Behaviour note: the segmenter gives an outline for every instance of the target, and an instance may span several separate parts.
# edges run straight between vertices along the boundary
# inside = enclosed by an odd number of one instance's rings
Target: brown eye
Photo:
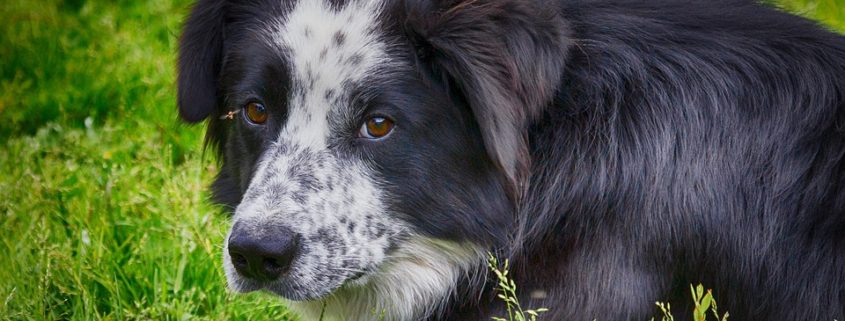
[[[265,106],[259,103],[251,102],[245,107],[246,115],[249,121],[255,124],[262,124],[267,121],[268,115]]]
[[[371,139],[376,139],[381,138],[387,135],[393,130],[394,124],[392,120],[382,117],[372,117],[365,122],[362,126],[359,133],[360,137]]]

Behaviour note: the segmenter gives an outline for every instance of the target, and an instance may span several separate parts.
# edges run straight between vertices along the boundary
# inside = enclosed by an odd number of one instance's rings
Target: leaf
[[[701,307],[702,313],[705,313],[710,307],[713,300],[712,294],[711,290],[708,290],[707,293],[701,301]]]
[[[702,284],[698,284],[696,287],[696,291],[698,300],[700,300],[702,297],[704,292],[704,288]]]

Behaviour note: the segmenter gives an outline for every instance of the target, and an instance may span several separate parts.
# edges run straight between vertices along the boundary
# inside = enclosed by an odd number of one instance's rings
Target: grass
[[[219,263],[226,222],[219,209],[207,203],[205,189],[217,168],[211,157],[203,157],[200,146],[203,128],[179,125],[176,120],[174,67],[177,35],[190,0],[113,1],[57,0],[5,0],[0,7],[0,150],[0,251],[5,255],[0,266],[0,319],[7,320],[295,320],[278,301],[264,294],[234,295],[227,292]],[[817,18],[835,28],[845,31],[845,2],[820,0],[783,2],[785,8]]]
[[[492,317],[492,321],[536,321],[540,314],[548,311],[548,308],[541,308],[531,309],[523,308],[518,299],[517,285],[514,280],[509,277],[509,260],[505,259],[500,265],[498,258],[491,253],[488,253],[488,269],[492,271],[497,281],[496,289],[498,292],[497,297],[506,304],[507,318],[501,317]]]
[[[837,30],[841,32],[845,32],[845,1],[841,0],[790,0],[772,1],[768,1],[785,10],[819,21],[833,30]]]
[[[719,313],[716,301],[712,294],[712,290],[707,289],[705,293],[704,286],[700,284],[696,286],[690,285],[691,294],[693,303],[692,320],[699,321],[703,321],[712,320],[708,317],[712,315],[714,321],[728,321],[729,313],[726,312],[722,314]],[[674,321],[674,317],[671,312],[671,305],[667,302],[655,302],[662,315],[660,321]],[[655,320],[653,317],[651,321]]]
[[[507,316],[503,317],[492,317],[491,321],[536,321],[543,313],[548,312],[549,308],[537,308],[531,309],[525,308],[519,303],[517,285],[509,275],[509,260],[505,259],[502,263],[493,253],[488,253],[487,266],[497,280],[496,290],[498,299],[505,303]],[[728,321],[729,313],[720,314],[714,297],[709,289],[705,291],[703,285],[690,286],[692,303],[693,303],[692,320],[699,321]],[[669,302],[655,302],[661,314],[660,321],[674,321],[674,317],[671,312],[671,306]],[[656,321],[654,317],[649,321]],[[708,318],[712,315],[713,319]]]
[[[6,255],[0,268],[0,318],[15,320],[173,320],[196,319],[219,320],[250,320],[259,316],[277,320],[293,320],[279,301],[262,295],[237,296],[227,293],[219,262],[226,221],[218,209],[206,203],[205,188],[216,169],[210,157],[203,158],[200,151],[202,128],[181,126],[176,120],[174,90],[174,58],[180,22],[187,10],[188,1],[93,1],[7,0],[0,8],[0,58],[0,144],[0,232],[0,251]]]

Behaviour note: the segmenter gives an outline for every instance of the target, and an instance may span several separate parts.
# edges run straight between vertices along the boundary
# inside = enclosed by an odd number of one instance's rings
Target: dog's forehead
[[[331,4],[325,0],[300,0],[295,3],[293,9],[274,26],[271,39],[288,62],[291,70],[292,90],[289,103],[289,118],[280,138],[308,147],[325,148],[332,126],[332,118],[350,117],[355,113],[349,103],[351,91],[366,77],[370,76],[387,63],[386,45],[378,32],[378,19],[381,9],[381,0],[353,0],[341,5]]]

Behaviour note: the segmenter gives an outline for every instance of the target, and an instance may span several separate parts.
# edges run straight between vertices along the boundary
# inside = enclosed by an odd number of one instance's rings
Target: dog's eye
[[[392,120],[382,117],[372,117],[365,122],[360,129],[359,134],[360,137],[371,139],[376,139],[381,138],[387,135],[393,130],[394,124]]]
[[[259,103],[251,102],[245,107],[247,119],[251,122],[255,124],[262,124],[267,121],[268,115],[265,106]]]

